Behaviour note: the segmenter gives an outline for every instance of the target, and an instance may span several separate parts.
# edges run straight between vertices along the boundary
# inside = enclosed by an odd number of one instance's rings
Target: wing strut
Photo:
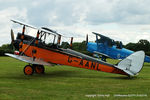
[[[23,25],[23,28],[21,37],[21,41],[19,45],[19,52],[22,53],[22,49],[24,37],[25,29],[25,25]]]
[[[73,37],[71,37],[70,45],[70,49],[72,49]]]

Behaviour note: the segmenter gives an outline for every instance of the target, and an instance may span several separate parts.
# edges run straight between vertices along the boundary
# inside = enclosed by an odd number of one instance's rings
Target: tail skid
[[[122,70],[130,76],[134,76],[138,74],[141,70],[143,66],[144,62],[145,55],[144,51],[140,51],[136,52],[132,54],[126,58],[119,62],[117,66],[114,67],[116,67],[121,70]]]

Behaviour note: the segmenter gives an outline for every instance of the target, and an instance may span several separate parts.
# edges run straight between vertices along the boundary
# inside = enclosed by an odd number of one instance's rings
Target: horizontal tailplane
[[[121,61],[120,61],[116,67],[122,70],[130,76],[134,76],[138,74],[141,70],[143,66],[144,62],[145,55],[144,51],[138,51],[134,53],[129,56]]]

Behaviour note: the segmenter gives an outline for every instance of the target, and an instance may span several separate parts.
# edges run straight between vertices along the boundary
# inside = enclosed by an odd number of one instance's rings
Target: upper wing
[[[51,64],[42,60],[43,59],[39,59],[35,58],[33,61],[33,58],[25,56],[21,56],[7,53],[4,54],[11,57],[12,57],[25,62],[33,64],[46,65],[52,66],[51,65]]]
[[[38,29],[36,27],[29,25],[20,21],[15,20],[11,20],[12,22],[17,23],[21,25],[24,25],[31,28],[36,29]]]

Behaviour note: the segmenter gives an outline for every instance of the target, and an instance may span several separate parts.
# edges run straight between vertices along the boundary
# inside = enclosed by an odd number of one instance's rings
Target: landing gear
[[[32,75],[34,73],[34,69],[33,66],[29,65],[26,65],[24,68],[24,74],[27,75]]]
[[[107,57],[103,56],[101,58],[102,61],[106,62],[106,58]]]
[[[38,65],[35,64],[31,65],[27,65],[23,68],[25,69],[23,70],[25,75],[31,75],[35,72],[38,74],[44,74],[45,70],[44,66],[42,65]]]
[[[36,73],[40,74],[44,74],[45,69],[43,65],[33,65]]]

